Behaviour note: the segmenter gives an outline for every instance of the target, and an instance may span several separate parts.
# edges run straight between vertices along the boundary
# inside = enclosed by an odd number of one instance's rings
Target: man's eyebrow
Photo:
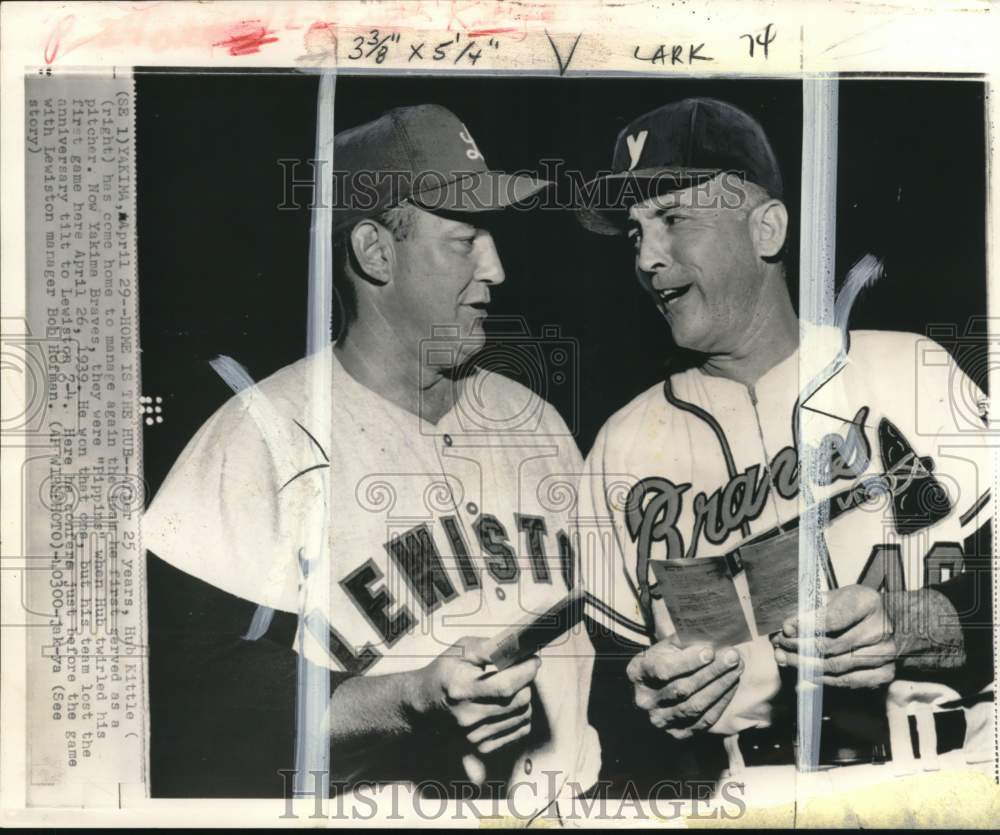
[[[649,206],[648,209],[650,213],[647,217],[655,218],[658,219],[663,217],[667,212],[675,210],[682,207],[675,204],[671,204],[669,205],[659,205]]]
[[[667,211],[681,208],[685,208],[684,204],[675,198],[665,196],[660,199],[664,202],[658,202],[651,205],[647,205],[645,208],[652,213],[653,217],[660,217]]]
[[[678,198],[668,195],[662,195],[659,200],[665,201],[661,203],[645,204],[636,204],[633,208],[641,212],[645,211],[651,213],[651,216],[657,218],[661,217],[668,211],[680,209],[688,209],[692,207],[686,205]],[[638,220],[629,211],[628,222],[632,224],[638,224]]]
[[[657,205],[657,216],[669,210],[676,209],[688,209],[693,207],[690,204],[683,201],[679,198],[669,199],[669,202]]]

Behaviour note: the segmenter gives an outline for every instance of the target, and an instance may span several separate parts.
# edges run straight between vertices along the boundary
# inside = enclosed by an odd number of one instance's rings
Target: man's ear
[[[757,253],[762,258],[770,258],[776,256],[784,245],[788,229],[788,215],[786,207],[780,200],[770,199],[754,208],[750,214],[751,232]]]
[[[374,220],[365,220],[357,224],[350,233],[350,246],[353,259],[363,278],[374,283],[382,285],[387,284],[392,279],[396,256],[393,237],[390,231]]]

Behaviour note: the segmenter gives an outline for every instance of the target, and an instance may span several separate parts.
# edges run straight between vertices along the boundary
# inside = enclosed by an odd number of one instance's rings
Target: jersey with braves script
[[[846,341],[836,328],[808,328],[801,348],[749,386],[694,368],[671,376],[627,404],[604,425],[585,465],[578,516],[582,568],[591,618],[639,645],[674,636],[677,632],[650,563],[729,555],[742,543],[794,535],[803,510],[797,436],[802,426],[811,425],[812,445],[823,444],[829,463],[807,486],[811,507],[827,499],[829,517],[820,533],[821,580],[827,589],[859,583],[890,592],[939,583],[962,570],[965,545],[991,517],[992,454],[983,429],[982,396],[942,346],[929,339],[905,333],[852,331]],[[767,634],[752,637],[738,646],[747,664],[732,702],[712,730],[727,735],[768,725],[782,683]],[[924,728],[925,713],[954,706],[960,694],[942,683],[897,678],[888,689],[886,707],[890,734],[904,732],[912,716]],[[966,747],[989,746],[991,706],[982,702],[968,712]],[[892,750],[910,750],[910,738],[899,735]]]
[[[567,530],[570,499],[582,462],[569,429],[551,406],[526,388],[501,375],[480,370],[463,380],[455,406],[435,425],[401,409],[353,379],[329,349],[292,364],[228,401],[197,433],[172,469],[144,520],[144,546],[172,564],[228,592],[272,608],[299,613],[300,648],[313,662],[354,675],[379,675],[422,668],[463,636],[490,637],[529,614],[544,612],[575,584],[577,567]],[[539,809],[564,790],[585,790],[596,781],[600,763],[598,740],[586,717],[593,650],[581,624],[541,651],[542,664],[535,680],[532,731],[503,778],[525,793],[519,812],[535,801]],[[332,400],[328,425],[310,425],[304,408],[321,364],[332,377]],[[318,556],[314,533],[324,508],[328,508],[329,560]],[[300,593],[306,576],[308,589],[321,589],[321,596]],[[328,601],[322,610],[308,601],[317,598]]]

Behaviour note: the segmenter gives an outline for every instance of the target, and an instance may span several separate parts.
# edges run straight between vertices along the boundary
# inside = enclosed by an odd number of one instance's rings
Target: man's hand
[[[486,755],[527,735],[531,728],[531,685],[542,662],[534,656],[501,672],[487,670],[489,660],[483,651],[487,641],[481,639],[463,638],[417,673],[418,685],[411,699],[411,707],[417,714],[448,716],[479,754]]]
[[[800,636],[798,616],[785,620],[782,631],[773,640],[777,665],[814,670],[822,684],[848,688],[874,688],[888,684],[895,678],[898,649],[889,617],[884,607],[883,595],[869,587],[854,585],[829,591],[824,606],[817,610],[817,634],[813,636]]]
[[[626,673],[634,686],[635,703],[639,708],[648,712],[651,723],[677,739],[689,738],[696,731],[707,729],[715,723],[733,698],[744,664],[740,653],[730,647],[713,648],[707,644],[697,644],[681,650],[668,641],[661,641],[630,660]]]

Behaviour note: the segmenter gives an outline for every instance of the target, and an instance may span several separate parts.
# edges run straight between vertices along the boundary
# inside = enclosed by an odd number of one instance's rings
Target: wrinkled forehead
[[[669,192],[653,196],[629,207],[628,212],[630,218],[635,219],[657,213],[660,210],[677,207],[690,207],[696,202],[691,188]]]

